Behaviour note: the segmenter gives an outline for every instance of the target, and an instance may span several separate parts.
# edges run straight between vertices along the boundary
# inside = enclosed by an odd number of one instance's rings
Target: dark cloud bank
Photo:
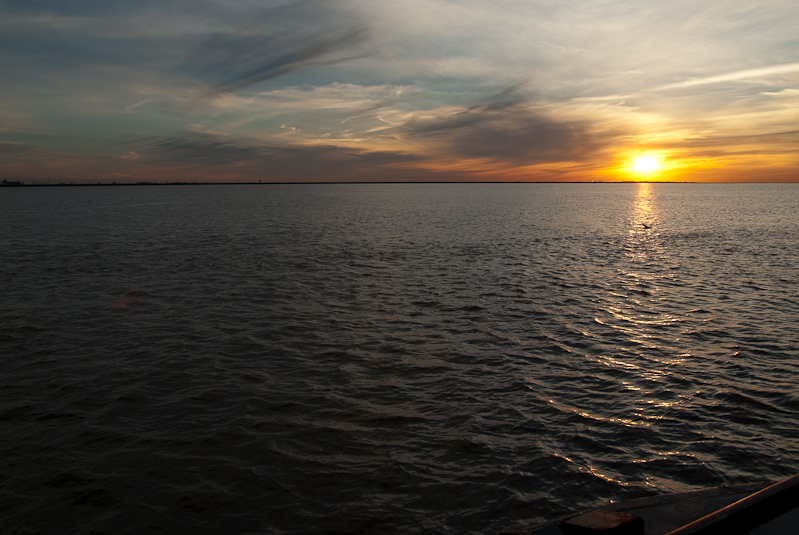
[[[163,170],[165,180],[177,173],[184,175],[193,174],[207,178],[215,176],[255,181],[319,181],[430,180],[430,172],[414,170],[411,166],[422,161],[417,157],[406,153],[386,151],[366,151],[326,145],[312,146],[241,145],[215,135],[198,133],[185,133],[171,137],[143,139],[133,145],[135,151],[141,155],[140,163]],[[450,174],[443,174],[439,179],[452,180],[460,178]]]
[[[584,160],[587,155],[600,151],[610,143],[607,136],[601,137],[595,133],[592,124],[587,121],[567,121],[557,120],[537,110],[533,105],[507,91],[488,102],[472,106],[461,112],[429,118],[412,120],[404,126],[406,135],[440,145],[452,158],[483,158],[516,166],[528,165],[551,162]]]

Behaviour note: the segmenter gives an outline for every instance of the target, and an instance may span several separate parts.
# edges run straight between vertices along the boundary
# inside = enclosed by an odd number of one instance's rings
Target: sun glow
[[[652,156],[641,156],[634,159],[633,171],[639,173],[651,173],[660,170],[660,166],[657,159]]]

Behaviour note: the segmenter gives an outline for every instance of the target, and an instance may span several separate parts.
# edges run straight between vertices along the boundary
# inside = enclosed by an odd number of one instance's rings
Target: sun
[[[650,156],[641,156],[634,159],[633,171],[640,173],[649,173],[654,172],[660,170],[660,166],[656,157]]]

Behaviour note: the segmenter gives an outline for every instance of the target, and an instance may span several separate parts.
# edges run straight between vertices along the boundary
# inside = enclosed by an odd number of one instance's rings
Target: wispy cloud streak
[[[312,65],[332,64],[367,55],[354,49],[366,40],[367,32],[364,27],[353,27],[316,37],[300,34],[289,34],[242,36],[218,33],[204,41],[188,61],[188,69],[211,83],[215,92],[233,92]]]
[[[181,66],[180,70],[193,75],[211,85],[211,92],[231,93],[310,66],[331,65],[353,59],[365,57],[368,53],[364,47],[369,37],[368,25],[360,21],[344,23],[332,8],[336,4],[325,5],[319,2],[305,1],[260,14],[261,22],[248,28],[237,28],[233,31],[218,31],[203,40]],[[300,8],[318,11],[318,16],[299,20],[291,13]],[[286,19],[277,25],[272,19],[275,12]]]
[[[655,91],[659,91],[688,88],[693,87],[733,81],[761,79],[765,77],[799,72],[799,63],[793,63],[754,69],[743,70],[712,76],[688,80],[670,84],[662,85],[653,89]]]

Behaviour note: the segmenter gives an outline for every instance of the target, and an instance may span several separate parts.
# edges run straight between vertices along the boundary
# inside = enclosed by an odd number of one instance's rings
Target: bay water
[[[495,533],[504,528],[528,526],[584,506],[632,497],[786,477],[799,470],[799,184],[308,184],[1,188],[0,196],[0,517],[5,533],[270,533]]]

